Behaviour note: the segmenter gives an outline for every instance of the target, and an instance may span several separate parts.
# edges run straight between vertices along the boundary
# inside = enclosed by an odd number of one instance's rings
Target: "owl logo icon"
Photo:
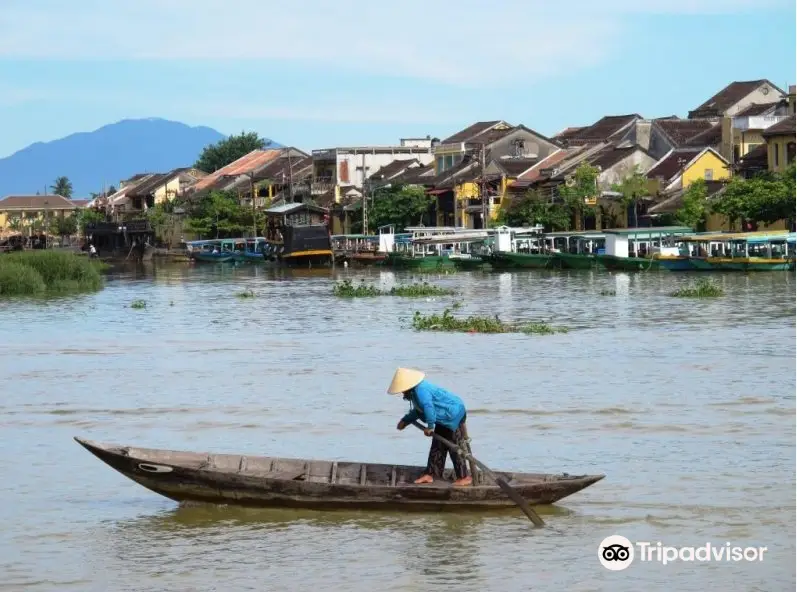
[[[614,571],[618,571],[623,570],[630,566],[634,558],[634,546],[628,539],[620,535],[612,535],[602,540],[598,547],[598,558],[601,564],[607,569]]]

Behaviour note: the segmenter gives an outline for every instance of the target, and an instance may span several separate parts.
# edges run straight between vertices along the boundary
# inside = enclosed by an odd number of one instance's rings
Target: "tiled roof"
[[[59,209],[65,210],[80,207],[72,201],[60,195],[13,195],[7,196],[0,201],[0,211],[10,209],[50,209],[54,210]]]
[[[778,103],[759,104],[753,103],[744,109],[736,113],[735,117],[741,117],[762,115],[767,113],[778,107]]]
[[[506,173],[510,177],[518,178],[523,173],[527,171],[541,160],[538,158],[506,158],[495,161]]]
[[[689,147],[692,148],[717,147],[722,141],[722,130],[721,125],[717,124],[698,134],[689,139],[680,147],[685,148]]]
[[[534,165],[532,169],[525,172],[518,178],[518,184],[530,183],[538,179],[542,170],[553,167],[575,153],[579,152],[584,148],[580,147],[576,147],[569,149],[564,149],[554,152]]]
[[[384,180],[391,179],[411,167],[417,167],[421,163],[416,159],[409,159],[403,160],[397,159],[383,166],[371,175],[370,178],[376,180]]]
[[[685,144],[692,138],[708,130],[717,125],[708,120],[702,119],[695,120],[685,119],[667,119],[657,119],[653,122],[666,136],[674,147],[679,147]]]
[[[751,93],[763,85],[772,83],[765,79],[748,81],[738,81],[732,82],[695,109],[689,112],[688,118],[720,116]]]
[[[127,190],[126,194],[131,197],[144,197],[151,194],[159,187],[169,180],[173,176],[172,173],[167,173],[163,174],[155,174],[131,188]]]
[[[438,187],[454,186],[448,181],[466,170],[479,164],[478,161],[468,156],[466,156],[463,160],[454,166],[442,172],[429,180],[429,184]]]
[[[200,192],[214,185],[220,177],[229,176],[235,177],[242,174],[258,172],[261,169],[270,161],[280,156],[282,150],[262,150],[258,149],[247,154],[233,162],[210,174],[195,184],[191,189],[195,192]]]
[[[696,146],[695,148],[684,148],[673,150],[650,169],[647,174],[648,178],[653,179],[662,176],[665,180],[669,180],[685,167],[691,161],[705,149]]]
[[[686,191],[686,188],[681,188],[662,201],[654,205],[648,209],[647,213],[653,215],[657,214],[674,213],[678,211],[683,205],[683,197]],[[721,181],[706,181],[707,198],[712,197],[716,197],[726,186],[725,182]]]
[[[592,166],[599,166],[603,170],[607,170],[627,157],[638,151],[646,152],[640,145],[633,145],[621,148],[614,145],[610,145],[601,150],[597,153],[585,160]]]
[[[434,164],[430,164],[425,166],[411,168],[391,179],[392,182],[398,184],[416,184],[420,185],[431,184],[434,177]]]
[[[788,135],[795,136],[796,131],[795,124],[795,115],[791,115],[791,116],[771,126],[762,132],[762,137],[771,137],[777,135]]]
[[[89,199],[71,199],[72,203],[77,207],[86,207],[87,205],[91,200]]]
[[[599,143],[608,140],[625,129],[636,120],[641,119],[641,116],[637,114],[630,114],[628,115],[605,116],[593,124],[571,135],[567,138],[567,142],[572,145],[591,143]]]
[[[561,140],[567,140],[575,136],[579,133],[587,128],[589,126],[582,126],[578,127],[569,127],[556,134],[552,139]]]
[[[479,122],[473,124],[451,136],[441,141],[441,143],[445,144],[465,142],[472,140],[496,126],[505,122],[501,120],[497,120],[493,121]]]
[[[752,169],[766,169],[768,166],[768,146],[766,143],[762,143],[742,156],[737,163],[737,167],[739,170]]]

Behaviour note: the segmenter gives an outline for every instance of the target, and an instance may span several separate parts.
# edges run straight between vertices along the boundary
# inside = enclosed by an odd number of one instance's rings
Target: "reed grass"
[[[442,314],[422,315],[418,310],[414,313],[412,325],[415,330],[426,331],[460,332],[477,333],[519,333],[545,335],[560,333],[567,333],[567,329],[563,327],[554,327],[544,322],[511,324],[501,321],[497,314],[493,317],[483,316],[456,317],[451,313],[451,309],[446,308]]]
[[[368,284],[363,280],[356,285],[349,280],[345,280],[333,286],[333,295],[340,297],[352,298],[365,297],[394,296],[401,297],[419,297],[442,296],[452,295],[456,293],[452,290],[432,285],[427,282],[418,282],[407,285],[395,286],[389,290],[385,291]]]
[[[684,298],[707,298],[720,297],[724,295],[724,290],[720,284],[712,280],[704,278],[700,278],[697,282],[689,286],[683,287],[671,293],[670,296]]]
[[[29,297],[96,291],[103,288],[103,279],[101,273],[108,266],[91,260],[85,256],[64,252],[45,250],[33,250],[0,255],[0,296],[31,296]]]

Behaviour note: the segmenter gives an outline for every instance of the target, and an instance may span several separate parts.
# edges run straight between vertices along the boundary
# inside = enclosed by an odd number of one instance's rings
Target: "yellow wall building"
[[[795,115],[791,115],[786,119],[776,124],[764,131],[762,135],[767,144],[768,156],[768,169],[773,172],[784,172],[786,168],[795,162]]]
[[[0,233],[19,232],[26,234],[39,229],[35,227],[56,216],[64,217],[76,214],[81,208],[84,202],[76,202],[59,195],[12,195],[0,200]]]

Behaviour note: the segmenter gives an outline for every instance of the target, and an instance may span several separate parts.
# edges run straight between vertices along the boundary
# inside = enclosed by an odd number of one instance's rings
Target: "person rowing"
[[[398,368],[387,390],[388,394],[395,395],[402,394],[404,400],[409,401],[411,405],[410,411],[401,418],[397,425],[397,430],[402,430],[416,420],[420,419],[427,423],[423,433],[430,438],[434,432],[458,445],[465,444],[466,408],[461,398],[453,393],[426,380],[425,373],[418,370],[406,368]],[[418,484],[434,483],[435,478],[442,479],[447,458],[450,454],[457,479],[453,482],[455,486],[469,486],[472,482],[465,460],[436,439],[432,439],[425,473],[414,482]]]

